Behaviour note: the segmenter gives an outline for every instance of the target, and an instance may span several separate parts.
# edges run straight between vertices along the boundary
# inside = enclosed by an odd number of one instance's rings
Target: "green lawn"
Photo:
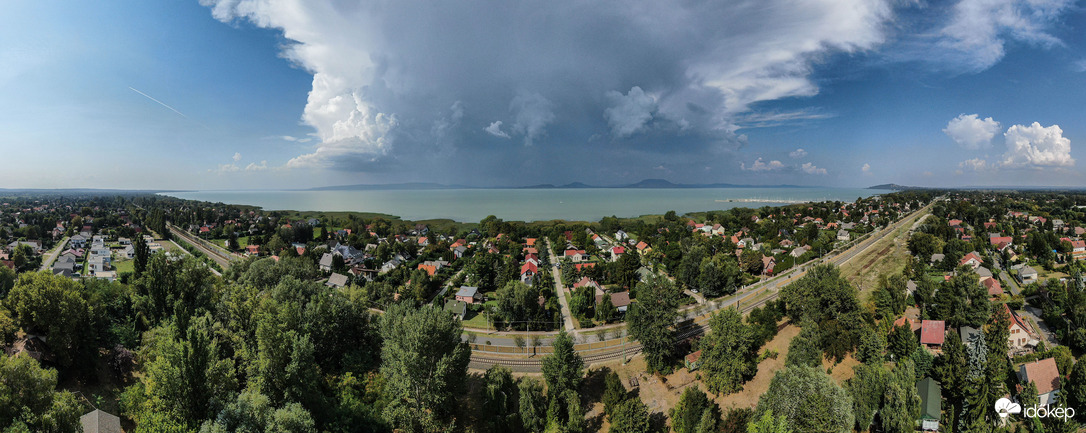
[[[134,260],[129,260],[118,260],[113,262],[113,265],[118,275],[125,272],[134,272]]]
[[[475,312],[468,311],[463,322],[465,327],[480,328],[484,329],[488,327],[487,320],[487,315],[483,311]],[[498,301],[492,300],[483,304],[486,306],[496,307]]]

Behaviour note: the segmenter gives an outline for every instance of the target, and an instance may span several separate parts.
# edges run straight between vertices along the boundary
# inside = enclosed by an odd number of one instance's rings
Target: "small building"
[[[689,354],[685,357],[684,362],[685,367],[690,371],[696,371],[700,365],[700,358],[702,353],[701,349],[697,351]]]
[[[918,422],[922,430],[927,431],[938,431],[941,415],[941,387],[932,377],[926,377],[917,384],[918,393],[921,400],[921,413]]]
[[[319,267],[321,271],[326,272],[331,272],[333,263],[333,259],[334,255],[331,253],[324,253],[321,257],[319,263]]]
[[[97,409],[80,417],[80,421],[83,433],[123,433],[120,423],[119,417]]]
[[[920,343],[931,349],[940,349],[945,340],[945,322],[941,320],[925,320],[921,322]]]
[[[1021,365],[1018,374],[1020,382],[1027,383],[1025,382],[1033,381],[1037,389],[1039,406],[1048,406],[1054,402],[1060,390],[1060,376],[1057,365],[1053,357],[1041,360],[1032,362]]]
[[[452,313],[456,317],[462,321],[465,317],[467,309],[467,303],[457,299],[452,299],[447,301],[444,306],[444,310]]]
[[[461,286],[455,296],[455,300],[463,302],[467,304],[474,304],[482,301],[482,294],[479,292],[477,287],[469,286]]]
[[[334,288],[342,288],[348,285],[349,279],[346,275],[335,273],[333,273],[326,282],[326,286]]]
[[[843,229],[842,229],[837,232],[836,239],[839,241],[848,241],[851,239],[850,234],[847,230]]]
[[[1038,272],[1033,268],[1027,265],[1023,265],[1017,268],[1018,278],[1021,284],[1029,284],[1038,281]]]
[[[611,301],[618,311],[624,313],[627,311],[628,307],[631,303],[629,292],[625,291],[611,294]],[[602,302],[604,294],[598,294],[595,298],[597,306]]]

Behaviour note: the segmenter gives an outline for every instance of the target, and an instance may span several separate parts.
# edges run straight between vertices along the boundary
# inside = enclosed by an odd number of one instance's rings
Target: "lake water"
[[[410,220],[445,218],[463,222],[478,222],[490,214],[506,220],[530,221],[560,219],[575,221],[596,221],[606,216],[633,217],[649,214],[662,214],[672,209],[679,213],[747,207],[775,206],[790,203],[833,200],[853,201],[858,197],[866,197],[890,191],[853,188],[734,188],[636,189],[587,188],[583,189],[448,189],[402,190],[316,191],[202,191],[167,193],[162,194],[185,199],[259,206],[266,210],[335,211],[373,212],[394,215]]]

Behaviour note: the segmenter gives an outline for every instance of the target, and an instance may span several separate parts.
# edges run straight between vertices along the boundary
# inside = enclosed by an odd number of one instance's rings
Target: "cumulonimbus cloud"
[[[884,40],[883,22],[891,15],[890,0],[820,0],[797,3],[781,0],[766,0],[758,8],[735,8],[723,3],[637,0],[629,2],[526,1],[499,7],[482,0],[442,3],[413,0],[371,3],[318,0],[200,0],[218,20],[230,23],[239,20],[280,31],[286,40],[282,55],[314,76],[302,121],[313,127],[320,142],[305,154],[291,160],[287,166],[330,166],[347,169],[342,160],[366,163],[405,153],[416,160],[433,152],[428,130],[454,101],[464,101],[466,122],[447,134],[447,142],[471,147],[472,119],[508,119],[506,134],[523,137],[524,143],[576,147],[571,137],[586,137],[609,130],[618,139],[630,138],[662,118],[668,122],[667,133],[702,138],[700,147],[686,147],[692,156],[737,137],[735,119],[757,102],[817,94],[818,86],[809,78],[814,62],[830,52],[851,52],[872,49]]]

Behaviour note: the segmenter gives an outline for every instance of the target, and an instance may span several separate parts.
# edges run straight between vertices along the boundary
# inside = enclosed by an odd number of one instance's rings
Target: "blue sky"
[[[203,0],[187,2],[8,2],[0,19],[0,137],[0,187],[84,187],[197,189],[292,188],[355,183],[430,182],[495,185],[581,182],[612,185],[659,177],[677,182],[862,186],[888,182],[928,186],[1027,185],[1083,186],[1080,147],[1086,136],[1081,120],[1086,112],[1086,13],[1080,4],[1068,0],[911,2],[869,0],[682,2],[660,1],[531,1],[503,4],[473,0],[445,4],[407,0],[394,2]]]

